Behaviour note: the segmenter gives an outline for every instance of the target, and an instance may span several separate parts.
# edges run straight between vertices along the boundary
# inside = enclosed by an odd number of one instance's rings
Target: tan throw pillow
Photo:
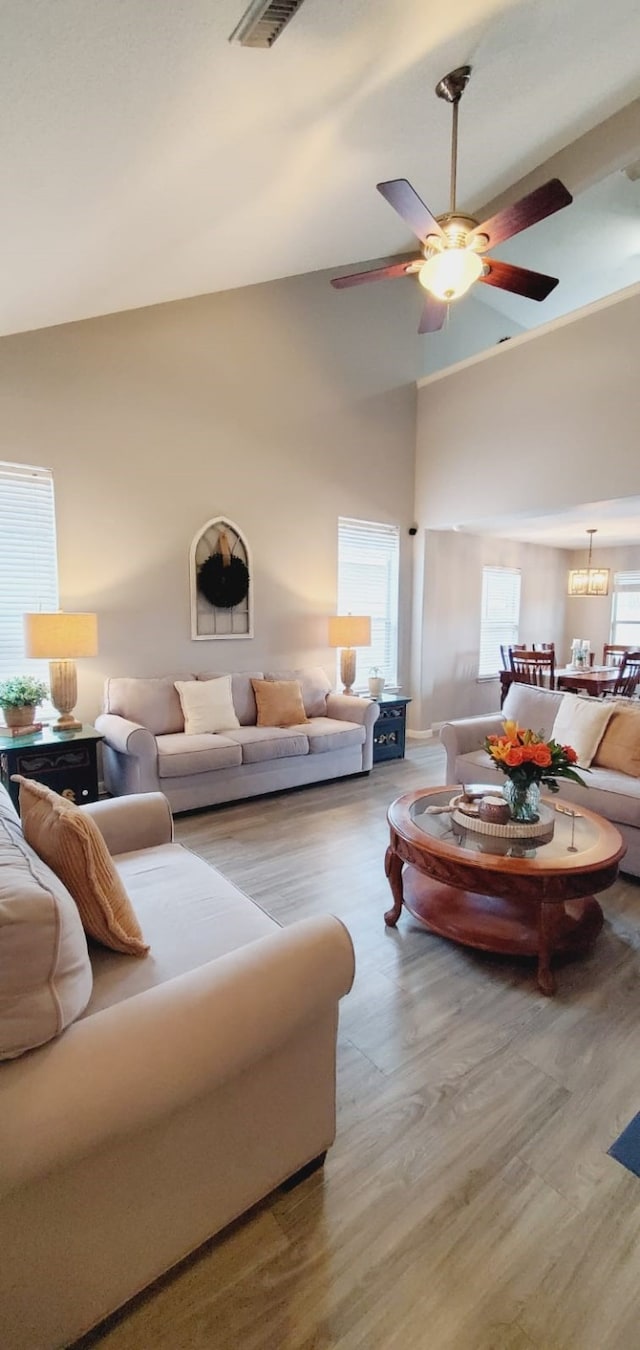
[[[25,840],[65,885],[75,900],[85,932],[103,945],[119,952],[142,956],[148,951],[133,908],[115,868],[102,835],[92,818],[72,803],[42,784],[15,774],[12,779],[20,784],[20,811]]]
[[[184,716],[184,731],[188,735],[223,732],[227,730],[237,730],[241,726],[234,708],[232,697],[231,674],[204,681],[195,680],[186,682],[176,681],[175,686],[179,696]]]
[[[287,727],[308,722],[303,703],[300,681],[280,681],[251,679],[256,699],[257,709],[257,725],[264,727]]]
[[[606,702],[589,697],[584,698],[567,692],[562,699],[551,732],[552,738],[562,745],[571,745],[576,752],[579,767],[589,768],[613,711],[612,706]]]
[[[620,710],[616,707],[611,716],[602,739],[597,749],[593,764],[597,766],[621,772],[636,778],[640,777],[640,718],[639,711],[631,710]]]

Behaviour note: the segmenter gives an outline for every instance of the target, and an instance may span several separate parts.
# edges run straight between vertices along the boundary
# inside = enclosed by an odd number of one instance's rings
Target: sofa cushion
[[[593,765],[621,772],[636,778],[640,777],[640,705],[635,709],[621,709],[617,704],[612,713],[593,760]]]
[[[174,684],[175,679],[189,680],[190,676],[186,674],[173,677],[149,678],[127,677],[111,677],[105,681],[105,702],[104,711],[115,714],[146,727],[155,735],[167,734],[184,731],[184,718],[178,694]]]
[[[148,950],[129,900],[115,869],[103,837],[90,815],[46,786],[15,774],[12,780],[20,783],[20,810],[25,838],[43,861],[47,863],[67,888],[76,902],[85,932],[97,941],[121,953],[144,956]]]
[[[202,859],[178,844],[166,844],[116,856],[115,864],[150,943],[150,953],[144,962],[124,962],[114,953],[101,948],[93,954],[94,988],[85,1016],[201,966],[277,930],[279,925],[216,870]]]
[[[550,736],[555,719],[563,697],[562,693],[513,681],[509,688],[502,711],[503,718],[515,720],[520,727],[542,733],[546,739]]]
[[[306,724],[304,729],[309,742],[310,753],[315,754],[362,745],[366,738],[366,731],[365,726],[326,717],[313,718]]]
[[[579,767],[589,768],[613,711],[612,705],[605,701],[597,700],[591,697],[582,698],[578,695],[567,693],[563,695],[552,729],[552,737],[562,745],[571,745],[576,752]]]
[[[205,681],[176,681],[175,686],[178,692],[184,717],[184,731],[189,737],[196,734],[217,733],[232,729],[237,729],[240,725],[233,706],[230,674]]]
[[[269,673],[264,677],[270,681],[299,681],[301,688],[305,713],[308,718],[325,716],[327,709],[327,697],[332,688],[331,683],[322,667],[306,667],[275,673]]]
[[[299,725],[307,721],[301,694],[301,687],[298,681],[271,681],[253,679],[252,684],[257,702],[257,726],[262,727],[287,727]]]
[[[276,759],[301,756],[309,754],[309,743],[306,733],[306,722],[304,726],[286,728],[272,727],[248,727],[229,733],[229,739],[233,741],[241,752],[243,764],[258,763]]]
[[[253,671],[249,673],[234,673],[231,677],[232,698],[235,711],[240,725],[255,725],[257,720],[257,710],[255,697],[251,682],[252,678],[263,679],[262,671]],[[218,678],[218,674],[211,672],[199,673],[196,679],[204,681]]]
[[[54,1038],[81,1014],[89,999],[92,988],[92,972],[85,936],[76,904],[60,880],[25,841],[17,815],[7,793],[0,787],[0,1059],[14,1058]]]
[[[184,732],[156,737],[158,756],[158,776],[162,779],[202,773],[238,766],[243,760],[239,747],[229,737],[216,734],[188,735]]]

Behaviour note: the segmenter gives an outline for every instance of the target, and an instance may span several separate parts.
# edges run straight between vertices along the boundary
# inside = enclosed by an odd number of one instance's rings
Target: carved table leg
[[[385,913],[384,917],[386,926],[395,927],[400,916],[403,903],[402,871],[403,865],[402,860],[390,845],[386,852],[385,859],[385,873],[389,881],[394,901],[393,908]]]
[[[540,904],[539,925],[539,943],[537,981],[540,989],[546,996],[552,996],[556,991],[556,980],[551,968],[551,961],[553,953],[553,942],[557,916],[557,905],[544,903]]]

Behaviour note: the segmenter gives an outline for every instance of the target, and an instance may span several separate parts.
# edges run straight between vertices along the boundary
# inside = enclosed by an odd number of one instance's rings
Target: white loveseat
[[[564,693],[513,682],[510,687],[502,711],[492,715],[472,717],[444,724],[440,731],[440,739],[447,752],[447,783],[466,785],[472,783],[504,783],[504,775],[494,767],[483,746],[486,735],[500,733],[505,719],[514,719],[521,726],[550,735]],[[587,807],[611,821],[620,832],[627,846],[627,851],[621,865],[622,871],[640,877],[640,778],[592,764],[589,771],[584,773],[585,787],[564,779],[559,780],[560,796],[570,802]]]
[[[325,672],[319,667],[264,675],[259,671],[232,675],[232,699],[241,729],[217,734],[187,735],[184,730],[184,717],[174,680],[217,678],[216,674],[180,675],[158,678],[117,677],[106,680],[103,712],[95,721],[103,737],[103,770],[106,789],[114,795],[161,790],[178,812],[369,771],[372,765],[373,729],[379,710],[374,700],[333,693]],[[292,727],[259,727],[251,678],[300,680],[307,722]]]
[[[101,829],[151,949],[142,960],[86,943],[80,926],[76,962],[91,961],[81,1003],[92,993],[83,1015],[53,1040],[0,1064],[0,1339],[1,1350],[58,1350],[89,1329],[289,1177],[321,1158],[334,1139],[336,1040],[339,998],[350,989],[354,967],[351,940],[340,921],[327,915],[281,927],[206,862],[172,841],[172,820],[166,798],[157,794],[110,800],[86,807]],[[12,954],[24,944],[24,914],[39,912],[44,925],[55,926],[55,878],[24,841],[9,795],[0,787],[0,1021],[5,1048],[18,1033]],[[41,994],[56,1025],[55,986],[42,970]]]

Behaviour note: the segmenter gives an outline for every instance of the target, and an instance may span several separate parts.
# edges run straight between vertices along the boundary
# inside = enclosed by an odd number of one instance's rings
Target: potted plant
[[[370,668],[368,683],[370,694],[372,698],[378,698],[382,693],[385,686],[385,679],[382,671],[379,666],[374,666]]]
[[[7,726],[12,727],[28,726],[33,724],[36,708],[49,694],[48,686],[42,681],[32,676],[17,676],[0,682],[0,704]]]

